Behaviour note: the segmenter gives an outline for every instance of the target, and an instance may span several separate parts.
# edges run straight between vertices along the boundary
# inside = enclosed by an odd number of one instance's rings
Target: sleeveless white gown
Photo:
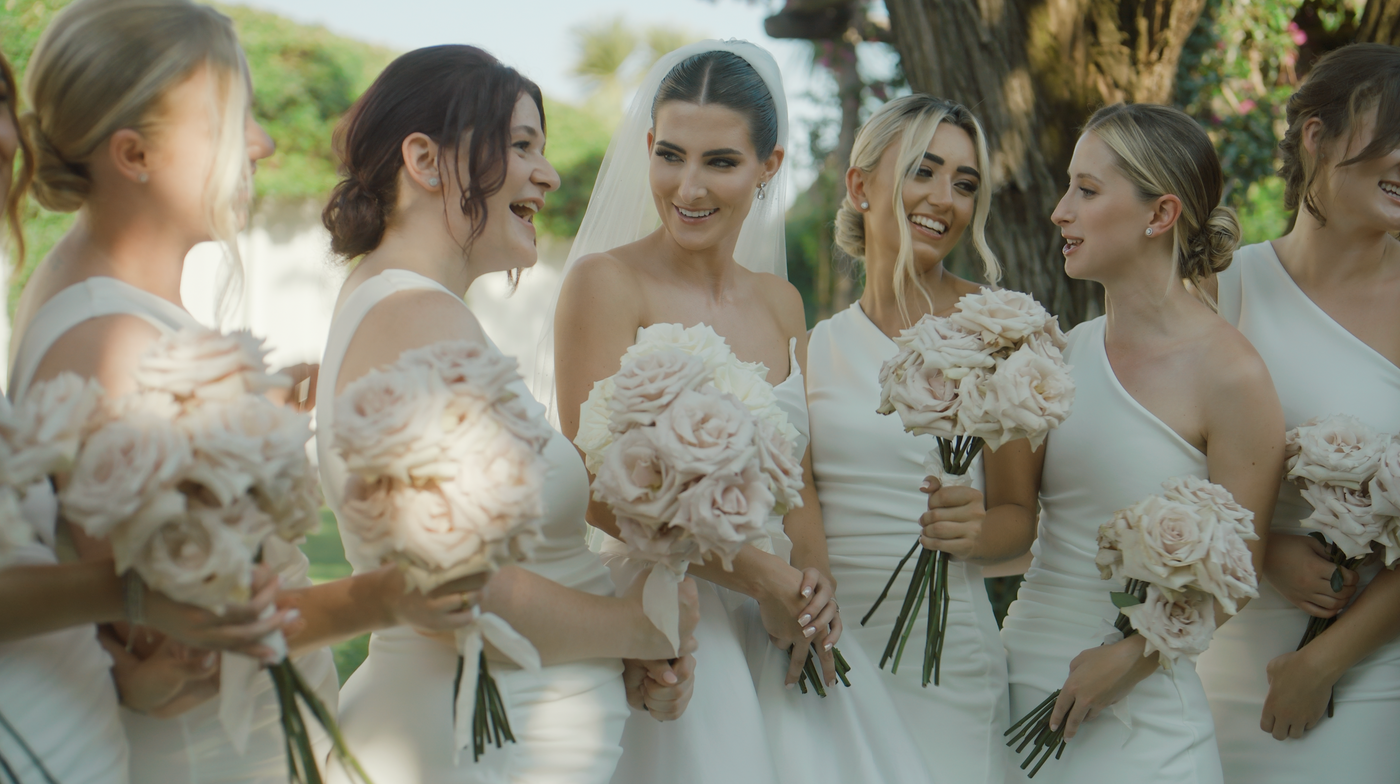
[[[1217,632],[1211,646],[1198,663],[1215,718],[1226,780],[1232,784],[1321,780],[1339,773],[1356,782],[1400,781],[1400,745],[1395,742],[1395,729],[1400,720],[1400,639],[1390,641],[1351,668],[1334,686],[1335,716],[1325,718],[1302,738],[1278,742],[1258,728],[1268,688],[1265,667],[1276,656],[1295,650],[1309,617],[1262,579],[1259,597]],[[1270,242],[1239,248],[1230,267],[1219,276],[1221,312],[1251,341],[1267,365],[1283,406],[1286,427],[1293,428],[1315,416],[1350,413],[1386,434],[1400,432],[1400,368],[1339,325],[1300,290],[1279,261]],[[1312,512],[1293,484],[1283,483],[1270,530],[1283,534],[1305,534],[1299,522]],[[1379,571],[1374,565],[1360,574],[1363,587]]]
[[[46,736],[63,740],[63,764],[93,767],[89,777],[78,771],[66,774],[50,765],[51,772],[64,784],[81,781],[126,781],[128,741],[130,780],[142,784],[168,784],[232,782],[285,783],[287,770],[277,702],[270,678],[255,680],[253,723],[245,752],[240,755],[232,746],[218,717],[219,698],[212,699],[177,717],[158,719],[118,708],[109,670],[112,661],[96,642],[94,627],[84,627],[0,647],[0,671],[24,665],[35,669],[24,684],[33,696],[27,700],[3,691],[12,678],[0,675],[0,709],[15,723],[9,712],[26,707],[37,715]],[[11,376],[10,396],[19,400],[28,390],[38,365],[53,344],[75,326],[89,319],[118,314],[139,317],[164,333],[199,324],[188,312],[161,298],[109,277],[93,277],[60,291],[37,312],[19,344]],[[330,650],[324,648],[297,658],[297,666],[328,706],[335,706],[338,684]],[[285,587],[308,586],[306,557],[295,547],[275,548],[280,556],[275,563]],[[88,733],[67,727],[69,721],[91,728]],[[66,697],[78,697],[79,704],[60,707]],[[318,748],[326,748],[323,738],[318,736]]]
[[[341,726],[346,742],[376,784],[443,784],[473,782],[524,784],[604,784],[612,773],[621,752],[619,740],[627,713],[620,659],[596,659],[526,671],[509,662],[492,660],[491,671],[501,692],[517,742],[489,748],[477,762],[467,748],[454,765],[452,699],[458,654],[452,644],[424,637],[406,626],[373,633],[367,659],[346,683],[340,704]],[[584,543],[587,479],[582,460],[568,439],[556,432],[544,451],[550,468],[545,490],[546,518],[534,560],[521,566],[568,587],[596,594],[613,593],[608,571]],[[429,289],[452,293],[429,278],[404,270],[388,270],[364,282],[348,296],[332,323],[318,383],[319,451],[323,490],[332,509],[338,513],[347,473],[332,449],[334,398],[340,366],[356,330],[367,313],[384,298],[399,291]],[[357,573],[377,569],[379,564],[363,555],[352,532],[341,530],[347,558]],[[519,381],[514,389],[540,417],[544,410]],[[332,771],[329,782],[348,782],[343,771]]]
[[[1097,530],[1117,511],[1161,490],[1161,481],[1178,476],[1208,478],[1206,457],[1129,395],[1113,373],[1104,346],[1104,316],[1072,329],[1064,354],[1076,384],[1074,411],[1048,438],[1040,493],[1041,517],[1031,566],[1004,623],[1002,636],[1008,655],[1012,716],[1022,717],[1064,683],[1073,657],[1106,641],[1118,613],[1109,596],[1111,590],[1122,590],[1122,584],[1100,579],[1095,563]],[[1184,662],[1169,673],[1160,668],[1133,688],[1129,695],[1080,729],[1059,760],[1050,759],[1033,780],[1040,784],[1149,781],[1165,784],[1216,784],[1223,780],[1211,715],[1199,676]],[[1007,781],[1026,781],[1018,755],[1008,771]]]
[[[925,476],[923,462],[936,440],[906,433],[897,416],[879,416],[879,368],[896,353],[896,344],[868,319],[858,303],[814,327],[808,347],[808,397],[812,421],[812,457],[832,568],[846,624],[841,646],[848,659],[856,648],[868,662],[878,662],[888,640],[910,574],[911,560],[879,611],[864,628],[859,623],[919,534],[918,518],[927,509],[927,496],[918,489]],[[974,784],[1002,784],[1008,759],[1002,734],[1009,724],[1006,659],[979,566],[955,561],[949,577],[949,626],[939,686],[922,687],[918,656],[907,651],[897,674],[872,667],[872,678],[853,683],[852,690],[877,686],[888,691],[899,713],[881,718],[881,734],[906,727],[915,732],[924,763],[923,779]],[[926,614],[921,611],[912,639],[923,639]],[[977,488],[983,486],[980,458],[973,468]]]

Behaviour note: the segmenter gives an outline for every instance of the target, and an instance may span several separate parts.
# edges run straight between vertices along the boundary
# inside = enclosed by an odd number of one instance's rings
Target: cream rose
[[[680,494],[687,480],[663,458],[652,439],[654,428],[639,428],[621,434],[609,450],[594,482],[594,495],[609,505],[619,515],[653,523],[669,523],[677,514]]]
[[[134,567],[150,588],[183,602],[221,613],[229,603],[244,602],[249,598],[254,555],[237,528],[228,524],[223,511],[195,506],[186,514],[164,523],[144,537],[114,536],[112,540],[114,560],[119,573]]]
[[[735,397],[710,388],[682,392],[658,419],[652,437],[658,453],[674,470],[684,475],[697,476],[710,474],[753,459],[757,422],[751,412]]]
[[[1197,564],[1194,585],[1219,601],[1227,614],[1234,615],[1239,611],[1238,602],[1245,598],[1256,598],[1258,594],[1258,581],[1253,565],[1252,555],[1241,536],[1227,524],[1216,527],[1207,557]]]
[[[680,495],[678,512],[671,524],[685,530],[689,539],[695,542],[701,557],[718,557],[726,569],[732,568],[732,561],[744,544],[763,535],[765,522],[774,505],[774,498],[762,473],[754,466],[748,465],[741,471],[726,471],[709,474],[692,484]]]
[[[1016,349],[1032,335],[1046,331],[1053,318],[1035,299],[1024,293],[1003,289],[992,289],[983,287],[978,293],[965,295],[960,299],[954,312],[948,317],[955,325],[968,332],[979,334],[990,350],[994,351],[1005,348]]]
[[[1334,485],[1358,491],[1369,481],[1379,467],[1386,442],[1376,430],[1358,419],[1348,415],[1332,415],[1308,421],[1288,434],[1288,449],[1287,478],[1298,482]]]
[[[783,515],[792,509],[803,507],[803,502],[800,492],[804,485],[804,474],[800,458],[795,453],[795,444],[782,432],[766,421],[760,421],[756,437],[757,451],[757,466],[769,480],[770,490],[777,500],[773,513]]]
[[[351,534],[358,541],[358,548],[375,561],[383,562],[396,545],[395,528],[400,496],[406,491],[403,483],[385,477],[371,481],[352,474],[345,483],[338,522],[344,532]]]
[[[454,393],[469,389],[472,394],[481,395],[494,402],[517,396],[507,388],[521,379],[518,369],[518,362],[481,343],[462,340],[447,340],[403,352],[395,364],[399,368],[423,367],[437,374]]]
[[[613,442],[615,435],[609,427],[610,417],[609,403],[615,391],[614,377],[610,376],[595,383],[580,410],[580,423],[573,443],[584,453],[586,466],[589,473],[596,475],[600,469],[606,451]]]
[[[1209,510],[1233,529],[1238,536],[1245,540],[1255,540],[1259,538],[1253,524],[1254,514],[1236,502],[1232,494],[1222,486],[1201,478],[1187,475],[1171,478],[1162,483],[1167,499]]]
[[[1168,500],[1158,495],[1151,495],[1123,511],[1126,526],[1136,534],[1124,541],[1122,575],[1127,578],[1142,580],[1171,590],[1179,590],[1193,581],[1197,564],[1208,556],[1216,522],[1215,516],[1201,514],[1195,507]]]
[[[4,472],[7,480],[17,486],[26,486],[44,477],[69,470],[77,455],[83,437],[100,423],[103,389],[95,380],[85,379],[73,373],[66,372],[30,387],[25,398],[13,409],[14,423],[10,444],[13,451],[4,462]]]
[[[508,551],[510,560],[523,560],[528,558],[537,539],[544,514],[544,490],[548,466],[539,453],[498,425],[494,435],[487,435],[490,423],[484,424],[464,437],[461,443],[470,449],[455,448],[453,453],[459,460],[459,472],[453,481],[442,483],[443,491],[459,525],[476,527],[489,542],[502,544]]]
[[[1175,592],[1164,591],[1155,585],[1149,585],[1146,592],[1146,600],[1140,604],[1121,609],[1122,613],[1129,618],[1133,627],[1145,640],[1145,653],[1159,652],[1159,658],[1163,667],[1168,670],[1183,659],[1192,663],[1207,649],[1216,626],[1213,600],[1209,595],[1196,591]]]
[[[928,367],[923,364],[922,355],[907,346],[882,366],[879,380],[881,385],[881,401],[877,412],[882,414],[897,413],[906,431],[920,435],[927,434],[945,438],[953,438],[958,435],[957,416],[961,402],[958,383],[947,377],[941,369]]]
[[[900,347],[906,346],[919,353],[925,367],[941,369],[947,377],[957,381],[965,376],[972,368],[991,368],[995,361],[991,350],[986,344],[979,333],[965,329],[948,318],[925,315],[909,329],[903,331],[893,341]]]
[[[137,416],[108,423],[88,438],[79,453],[59,500],[65,518],[81,527],[91,537],[106,538],[118,524],[134,522],[143,525],[158,525],[185,513],[185,496],[177,488],[193,464],[193,457],[187,438],[169,421],[155,416]]]
[[[767,370],[762,364],[744,363],[731,357],[731,361],[716,369],[710,377],[711,384],[721,392],[733,395],[749,410],[758,417],[773,419],[774,413],[781,414],[774,388],[767,380]]]
[[[16,550],[35,541],[37,537],[33,527],[24,517],[16,490],[9,486],[0,486],[0,566],[4,565]]]
[[[335,402],[334,444],[350,471],[367,476],[385,475],[404,481],[452,478],[456,468],[446,456],[448,428],[457,425],[457,419],[446,410],[454,397],[438,377],[424,368],[415,368],[372,372],[348,385]]]
[[[1023,438],[1029,439],[1032,448],[1039,448],[1051,429],[1058,427],[1070,414],[1075,391],[1073,379],[1062,365],[1024,345],[1004,360],[999,360],[994,371],[976,371],[962,381],[960,388],[961,405],[958,410],[958,426],[963,433],[983,438],[988,448],[994,450],[1011,441]]]
[[[651,561],[661,561],[673,563],[683,560],[689,561],[702,559],[698,549],[688,538],[688,531],[663,522],[642,521],[620,514],[616,519],[619,529],[619,537],[629,547],[629,556]]]
[[[623,433],[635,427],[648,427],[656,423],[657,418],[682,392],[697,389],[706,379],[708,372],[702,360],[678,350],[668,350],[642,356],[626,363],[613,378],[614,389],[608,407],[610,413],[609,428],[613,433]]]
[[[726,341],[707,325],[702,323],[688,328],[674,323],[660,323],[638,329],[635,342],[624,354],[621,361],[623,365],[634,359],[653,353],[676,349],[701,360],[711,372],[728,362],[732,352]]]
[[[1350,558],[1359,557],[1371,551],[1370,543],[1381,537],[1383,527],[1372,513],[1372,500],[1370,494],[1363,490],[1355,490],[1339,485],[1308,483],[1301,488],[1301,495],[1313,508],[1314,512],[1300,523],[1303,527],[1321,531]]]
[[[1370,489],[1373,505],[1373,515],[1389,517],[1400,517],[1400,435],[1395,435],[1387,440],[1376,472],[1370,484]]]
[[[1138,534],[1132,527],[1127,509],[1117,511],[1112,518],[1100,526],[1097,536],[1098,549],[1094,562],[1100,571],[1101,580],[1123,580],[1127,579],[1122,573],[1124,561],[1123,552],[1127,547],[1138,545]]]
[[[268,351],[261,340],[244,330],[225,334],[202,328],[186,328],[158,339],[139,361],[133,375],[139,387],[146,390],[167,392],[179,399],[227,399],[248,393],[262,394],[270,390],[290,386],[290,378],[269,373],[265,358]]]

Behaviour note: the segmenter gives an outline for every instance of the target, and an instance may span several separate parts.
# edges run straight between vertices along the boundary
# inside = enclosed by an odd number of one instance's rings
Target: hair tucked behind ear
[[[414,50],[394,60],[355,103],[335,131],[335,145],[342,162],[342,179],[335,187],[321,219],[331,235],[333,252],[346,260],[361,256],[377,248],[393,218],[403,160],[402,143],[410,134],[423,133],[439,145],[443,184],[460,182],[459,208],[475,223],[464,250],[486,226],[488,199],[503,187],[510,144],[510,120],[521,95],[530,95],[539,110],[544,131],[544,110],[539,87],[480,48],[462,45],[443,45]]]
[[[911,172],[926,151],[941,123],[948,123],[963,130],[974,142],[978,166],[984,178],[989,177],[990,165],[985,133],[974,115],[961,104],[926,94],[917,93],[890,101],[878,109],[856,133],[849,165],[868,173],[874,171],[885,154],[892,153],[898,156],[897,172]],[[925,289],[913,265],[912,239],[905,218],[903,196],[904,177],[898,177],[893,184],[893,202],[900,228],[900,249],[895,265],[894,291],[901,315],[909,322],[905,298],[906,290],[912,286],[932,306],[931,296]],[[864,260],[866,254],[865,215],[855,207],[852,195],[847,193],[836,215],[834,237],[836,246],[853,258]],[[992,188],[986,182],[977,190],[971,227],[972,240],[983,263],[984,277],[993,285],[1000,279],[1001,269],[998,260],[986,241],[985,230],[989,212]]]
[[[1174,227],[1173,253],[1179,277],[1190,281],[1199,293],[1202,280],[1228,268],[1242,233],[1233,209],[1219,205],[1223,191],[1223,176],[1219,159],[1207,134],[1191,117],[1174,108],[1152,104],[1114,104],[1094,113],[1083,132],[1096,134],[1116,154],[1118,169],[1134,184],[1141,199],[1150,200],[1174,194],[1181,203],[1181,212]]]

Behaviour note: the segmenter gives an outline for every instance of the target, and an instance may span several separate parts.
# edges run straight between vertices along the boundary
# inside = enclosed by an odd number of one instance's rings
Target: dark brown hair
[[[1335,166],[1344,166],[1381,157],[1400,146],[1400,48],[1388,45],[1364,43],[1345,46],[1326,55],[1314,65],[1303,85],[1289,99],[1286,109],[1288,129],[1279,146],[1282,161],[1279,172],[1285,182],[1285,205],[1289,210],[1305,209],[1321,223],[1326,224],[1325,216],[1314,198],[1313,187],[1325,161],[1320,151],[1310,159],[1302,145],[1303,125],[1314,116],[1322,122],[1319,144],[1350,136],[1360,127],[1363,115],[1372,109],[1378,111],[1374,138],[1365,148]]]
[[[15,127],[18,144],[15,157],[20,158],[21,165],[18,179],[12,182],[4,207],[5,216],[16,248],[14,267],[19,268],[23,263],[26,249],[20,217],[20,212],[34,175],[33,155],[26,134],[22,133],[19,126],[19,90],[11,65],[0,52],[0,74],[8,94],[8,107]]]
[[[776,147],[778,135],[778,121],[776,105],[766,84],[756,70],[746,59],[730,51],[712,50],[694,55],[674,66],[660,84],[651,109],[651,117],[654,125],[658,108],[668,102],[677,101],[703,105],[713,104],[728,108],[744,116],[749,121],[751,142],[760,161],[766,161]]]
[[[381,242],[396,202],[399,170],[403,167],[401,144],[412,133],[423,133],[439,145],[443,152],[452,151],[450,172],[463,172],[459,201],[461,211],[475,223],[464,249],[483,231],[488,216],[486,201],[504,185],[512,114],[521,94],[529,95],[539,108],[543,130],[544,110],[538,86],[478,47],[462,45],[443,45],[414,50],[394,60],[350,109],[335,131],[335,145],[342,162],[342,181],[336,185],[321,218],[332,236],[332,252],[349,260],[373,251]],[[462,144],[465,133],[471,132],[470,141]]]

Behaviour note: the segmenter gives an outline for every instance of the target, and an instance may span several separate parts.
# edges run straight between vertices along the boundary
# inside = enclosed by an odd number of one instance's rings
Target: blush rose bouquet
[[[229,604],[248,600],[255,566],[261,561],[280,570],[301,557],[294,544],[319,525],[320,490],[306,447],[312,435],[309,416],[271,402],[265,393],[290,387],[290,379],[268,372],[262,341],[245,332],[225,333],[190,327],[159,338],[137,362],[134,393],[109,400],[85,427],[58,501],[64,518],[92,536],[110,542],[117,573],[137,575],[148,587],[180,601],[221,614]],[[333,754],[351,770],[360,768],[340,737],[336,720],[290,660],[280,630],[262,640],[282,657],[267,670],[278,694],[291,782],[320,780],[319,762],[297,699],[306,706],[331,738]],[[245,747],[254,709],[249,686],[262,670],[249,658],[225,653],[220,675],[220,719],[236,748]],[[48,404],[55,417],[83,408],[59,403],[72,394],[36,387],[29,397],[56,395]]]
[[[548,467],[542,453],[554,430],[526,405],[514,386],[520,379],[515,361],[482,344],[461,340],[439,342],[403,353],[394,364],[349,383],[336,402],[333,444],[349,473],[340,512],[344,528],[354,534],[369,554],[402,570],[409,590],[429,591],[466,576],[491,573],[505,565],[529,559],[544,517],[543,490]],[[537,669],[541,664],[535,647],[498,615],[479,612],[473,622],[455,633],[459,668],[454,685],[454,753],[471,742],[475,761],[493,740],[497,748],[514,740],[504,702],[483,653],[487,642],[525,669]]]
[[[1114,627],[1117,636],[1141,635],[1145,641],[1144,655],[1158,652],[1161,666],[1169,671],[1183,661],[1193,664],[1207,648],[1216,627],[1215,603],[1232,616],[1244,599],[1258,597],[1258,582],[1247,542],[1259,538],[1253,527],[1254,514],[1237,503],[1227,489],[1195,476],[1181,476],[1162,482],[1164,493],[1151,495],[1117,513],[1099,528],[1096,562],[1102,578],[1123,584],[1123,590],[1109,592],[1113,603],[1119,610]],[[1051,731],[1049,723],[1059,689],[1006,731],[1019,754],[1031,748],[1020,768],[1032,766],[1032,778],[1053,754],[1058,759],[1064,750],[1063,728]]]
[[[1031,297],[1018,291],[985,289],[962,297],[950,317],[926,315],[895,339],[898,351],[880,370],[881,397],[878,414],[898,414],[907,432],[936,436],[938,445],[925,462],[925,471],[945,485],[970,486],[969,468],[984,445],[994,451],[1010,441],[1025,438],[1037,449],[1049,433],[1069,416],[1075,387],[1060,351],[1067,344],[1055,318]],[[928,618],[922,673],[923,686],[941,681],[941,657],[947,625],[949,602],[947,584],[950,561],[948,554],[924,549],[916,542],[897,567],[861,625],[874,616],[907,561],[919,552],[908,588],[879,665],[891,662],[895,672],[926,597]]]
[[[721,336],[707,325],[659,324],[639,329],[636,341],[623,356],[619,373],[596,382],[580,412],[580,428],[575,440],[593,476],[593,496],[611,506],[630,556],[652,565],[643,590],[643,611],[675,647],[679,645],[678,587],[692,561],[716,557],[727,570],[745,543],[774,552],[765,524],[769,516],[802,506],[803,471],[796,447],[798,432],[779,405],[764,364],[739,361]],[[844,682],[846,669],[838,654],[837,668]]]

